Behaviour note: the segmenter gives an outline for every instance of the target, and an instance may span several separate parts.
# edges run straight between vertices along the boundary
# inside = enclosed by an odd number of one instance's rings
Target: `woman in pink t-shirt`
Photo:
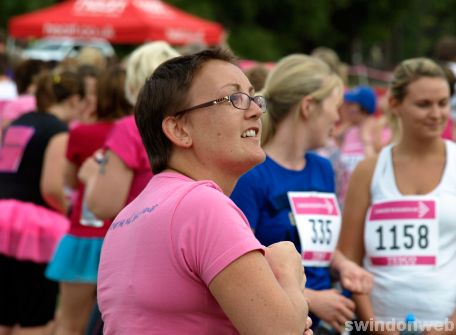
[[[146,152],[134,120],[134,116],[126,116],[117,122],[103,145],[103,150],[99,151],[85,162],[80,171],[80,178],[86,185],[86,194],[87,206],[99,219],[112,220],[124,206],[131,202],[143,189],[151,178],[152,174]],[[165,42],[160,41],[144,44],[136,49],[129,57],[126,68],[125,95],[129,102],[134,105],[140,90],[146,80],[159,64],[166,60],[179,55],[176,51]],[[89,325],[90,333],[101,332],[102,324],[97,308],[95,308],[91,318],[96,321]]]
[[[103,156],[101,160],[94,157],[86,162],[86,169],[82,171],[82,175],[90,190],[87,195],[87,205],[99,219],[113,219],[122,208],[138,195],[145,186],[152,176],[148,159],[140,136],[135,124],[133,116],[127,116],[117,122],[113,130],[104,145]],[[131,104],[135,105],[137,97],[146,79],[154,71],[156,67],[164,61],[180,55],[165,42],[159,41],[146,44],[136,49],[129,57],[126,69],[125,94]],[[99,169],[100,162],[104,168]]]
[[[78,171],[85,160],[102,147],[113,126],[116,119],[131,113],[132,107],[126,99],[123,93],[123,88],[125,80],[125,70],[119,66],[114,66],[100,75],[97,81],[95,115],[91,117],[97,120],[92,123],[81,123],[70,130],[69,139],[66,154],[65,182],[67,186],[75,189],[75,200],[70,210],[69,215],[71,223],[70,229],[60,242],[55,251],[53,257],[46,270],[46,277],[60,283],[60,300],[57,318],[55,334],[70,334],[74,331],[84,333],[90,311],[95,302],[97,273],[102,242],[111,222],[110,220],[100,220],[87,210],[84,197],[85,191],[85,185],[77,180]]]
[[[141,194],[119,213],[107,234],[103,245],[99,271],[98,300],[105,324],[104,334],[303,334],[309,326],[307,301],[303,293],[305,279],[299,254],[290,242],[281,242],[265,248],[256,240],[244,215],[228,197],[242,174],[266,158],[260,144],[261,114],[267,110],[264,97],[254,95],[255,91],[243,72],[235,65],[232,54],[218,49],[214,49],[172,59],[160,65],[146,82],[138,101],[135,112],[136,121],[150,161],[154,176]]]
[[[19,95],[16,98],[5,103],[2,111],[0,107],[0,127],[5,128],[14,120],[20,116],[28,112],[35,111],[36,109],[36,100],[35,96],[36,86],[35,80],[38,74],[47,70],[46,63],[40,60],[29,59],[21,62],[15,67],[14,73],[17,90]]]

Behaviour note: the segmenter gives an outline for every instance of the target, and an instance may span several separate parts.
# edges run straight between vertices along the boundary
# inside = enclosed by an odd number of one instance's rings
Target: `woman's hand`
[[[355,303],[341,294],[334,289],[318,291],[312,290],[307,290],[311,296],[310,305],[310,309],[315,315],[329,324],[338,331],[345,327],[345,323],[353,319],[355,308]]]
[[[344,288],[353,293],[366,294],[370,292],[372,288],[373,284],[373,275],[360,266],[354,262],[347,259],[345,259],[339,270],[340,280],[343,287]]]

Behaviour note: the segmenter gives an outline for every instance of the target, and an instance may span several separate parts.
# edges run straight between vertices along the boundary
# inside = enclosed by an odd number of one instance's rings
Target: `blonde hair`
[[[169,59],[179,56],[179,53],[167,43],[163,41],[155,41],[143,45],[136,49],[130,56],[127,62],[126,71],[125,90],[125,94],[129,102],[133,105],[135,104],[139,93],[146,80],[160,64]]]
[[[408,92],[407,91],[408,86],[413,82],[423,77],[441,78],[447,81],[447,78],[443,69],[435,62],[427,58],[412,58],[401,62],[395,69],[393,73],[393,78],[390,84],[390,91],[391,97],[400,102],[402,102]]]
[[[81,65],[88,65],[93,66],[99,70],[100,71],[104,71],[107,67],[107,60],[106,58],[100,50],[94,47],[91,47],[87,46],[83,48],[82,48],[77,58],[78,64]]]
[[[343,86],[342,82],[339,76],[332,71],[327,64],[317,58],[302,54],[294,54],[282,58],[268,75],[264,88],[261,93],[267,99],[268,105],[268,112],[263,115],[263,120],[262,145],[266,144],[275,135],[278,124],[291,112],[293,106],[299,103],[304,96],[312,96],[317,102],[321,102],[331,94],[334,88]]]

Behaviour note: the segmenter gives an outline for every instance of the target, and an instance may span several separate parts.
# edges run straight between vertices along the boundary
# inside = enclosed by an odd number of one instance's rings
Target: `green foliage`
[[[7,25],[8,20],[13,16],[22,14],[34,11],[38,9],[46,7],[56,3],[56,0],[30,0],[26,1],[8,0],[0,0],[0,26],[5,29]]]
[[[236,53],[240,58],[253,59],[260,61],[266,61],[280,59],[284,54],[280,49],[275,46],[286,42],[276,35],[265,29],[257,26],[252,26],[245,29],[238,29],[236,28],[230,31],[229,36],[229,43],[231,48],[236,51]]]
[[[419,0],[288,0],[247,1],[243,0],[218,1],[208,0],[189,1],[185,0],[165,0],[169,3],[183,10],[204,18],[220,22],[228,33],[228,44],[240,57],[266,61],[274,61],[291,52],[310,53],[316,46],[326,46],[335,49],[345,62],[351,63],[357,59],[380,66],[390,67],[404,58],[419,56],[431,56],[434,45],[438,38],[446,34],[456,34],[456,0],[441,0],[437,1]],[[0,26],[6,29],[8,20],[13,16],[45,7],[57,2],[57,0],[30,0],[26,1],[0,0]],[[379,49],[382,58],[379,62]],[[374,52],[378,57],[373,57]]]

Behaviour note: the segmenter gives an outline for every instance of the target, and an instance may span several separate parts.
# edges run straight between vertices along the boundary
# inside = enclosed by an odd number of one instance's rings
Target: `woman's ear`
[[[175,145],[179,147],[185,148],[189,148],[192,144],[192,139],[190,135],[185,126],[185,120],[181,117],[167,116],[162,122],[162,129],[167,138]]]
[[[400,103],[398,100],[391,96],[389,96],[388,101],[388,108],[392,114],[396,114],[394,115],[398,116],[398,107]]]
[[[310,119],[315,105],[315,100],[312,96],[308,95],[301,99],[299,106],[300,115],[306,120]]]

